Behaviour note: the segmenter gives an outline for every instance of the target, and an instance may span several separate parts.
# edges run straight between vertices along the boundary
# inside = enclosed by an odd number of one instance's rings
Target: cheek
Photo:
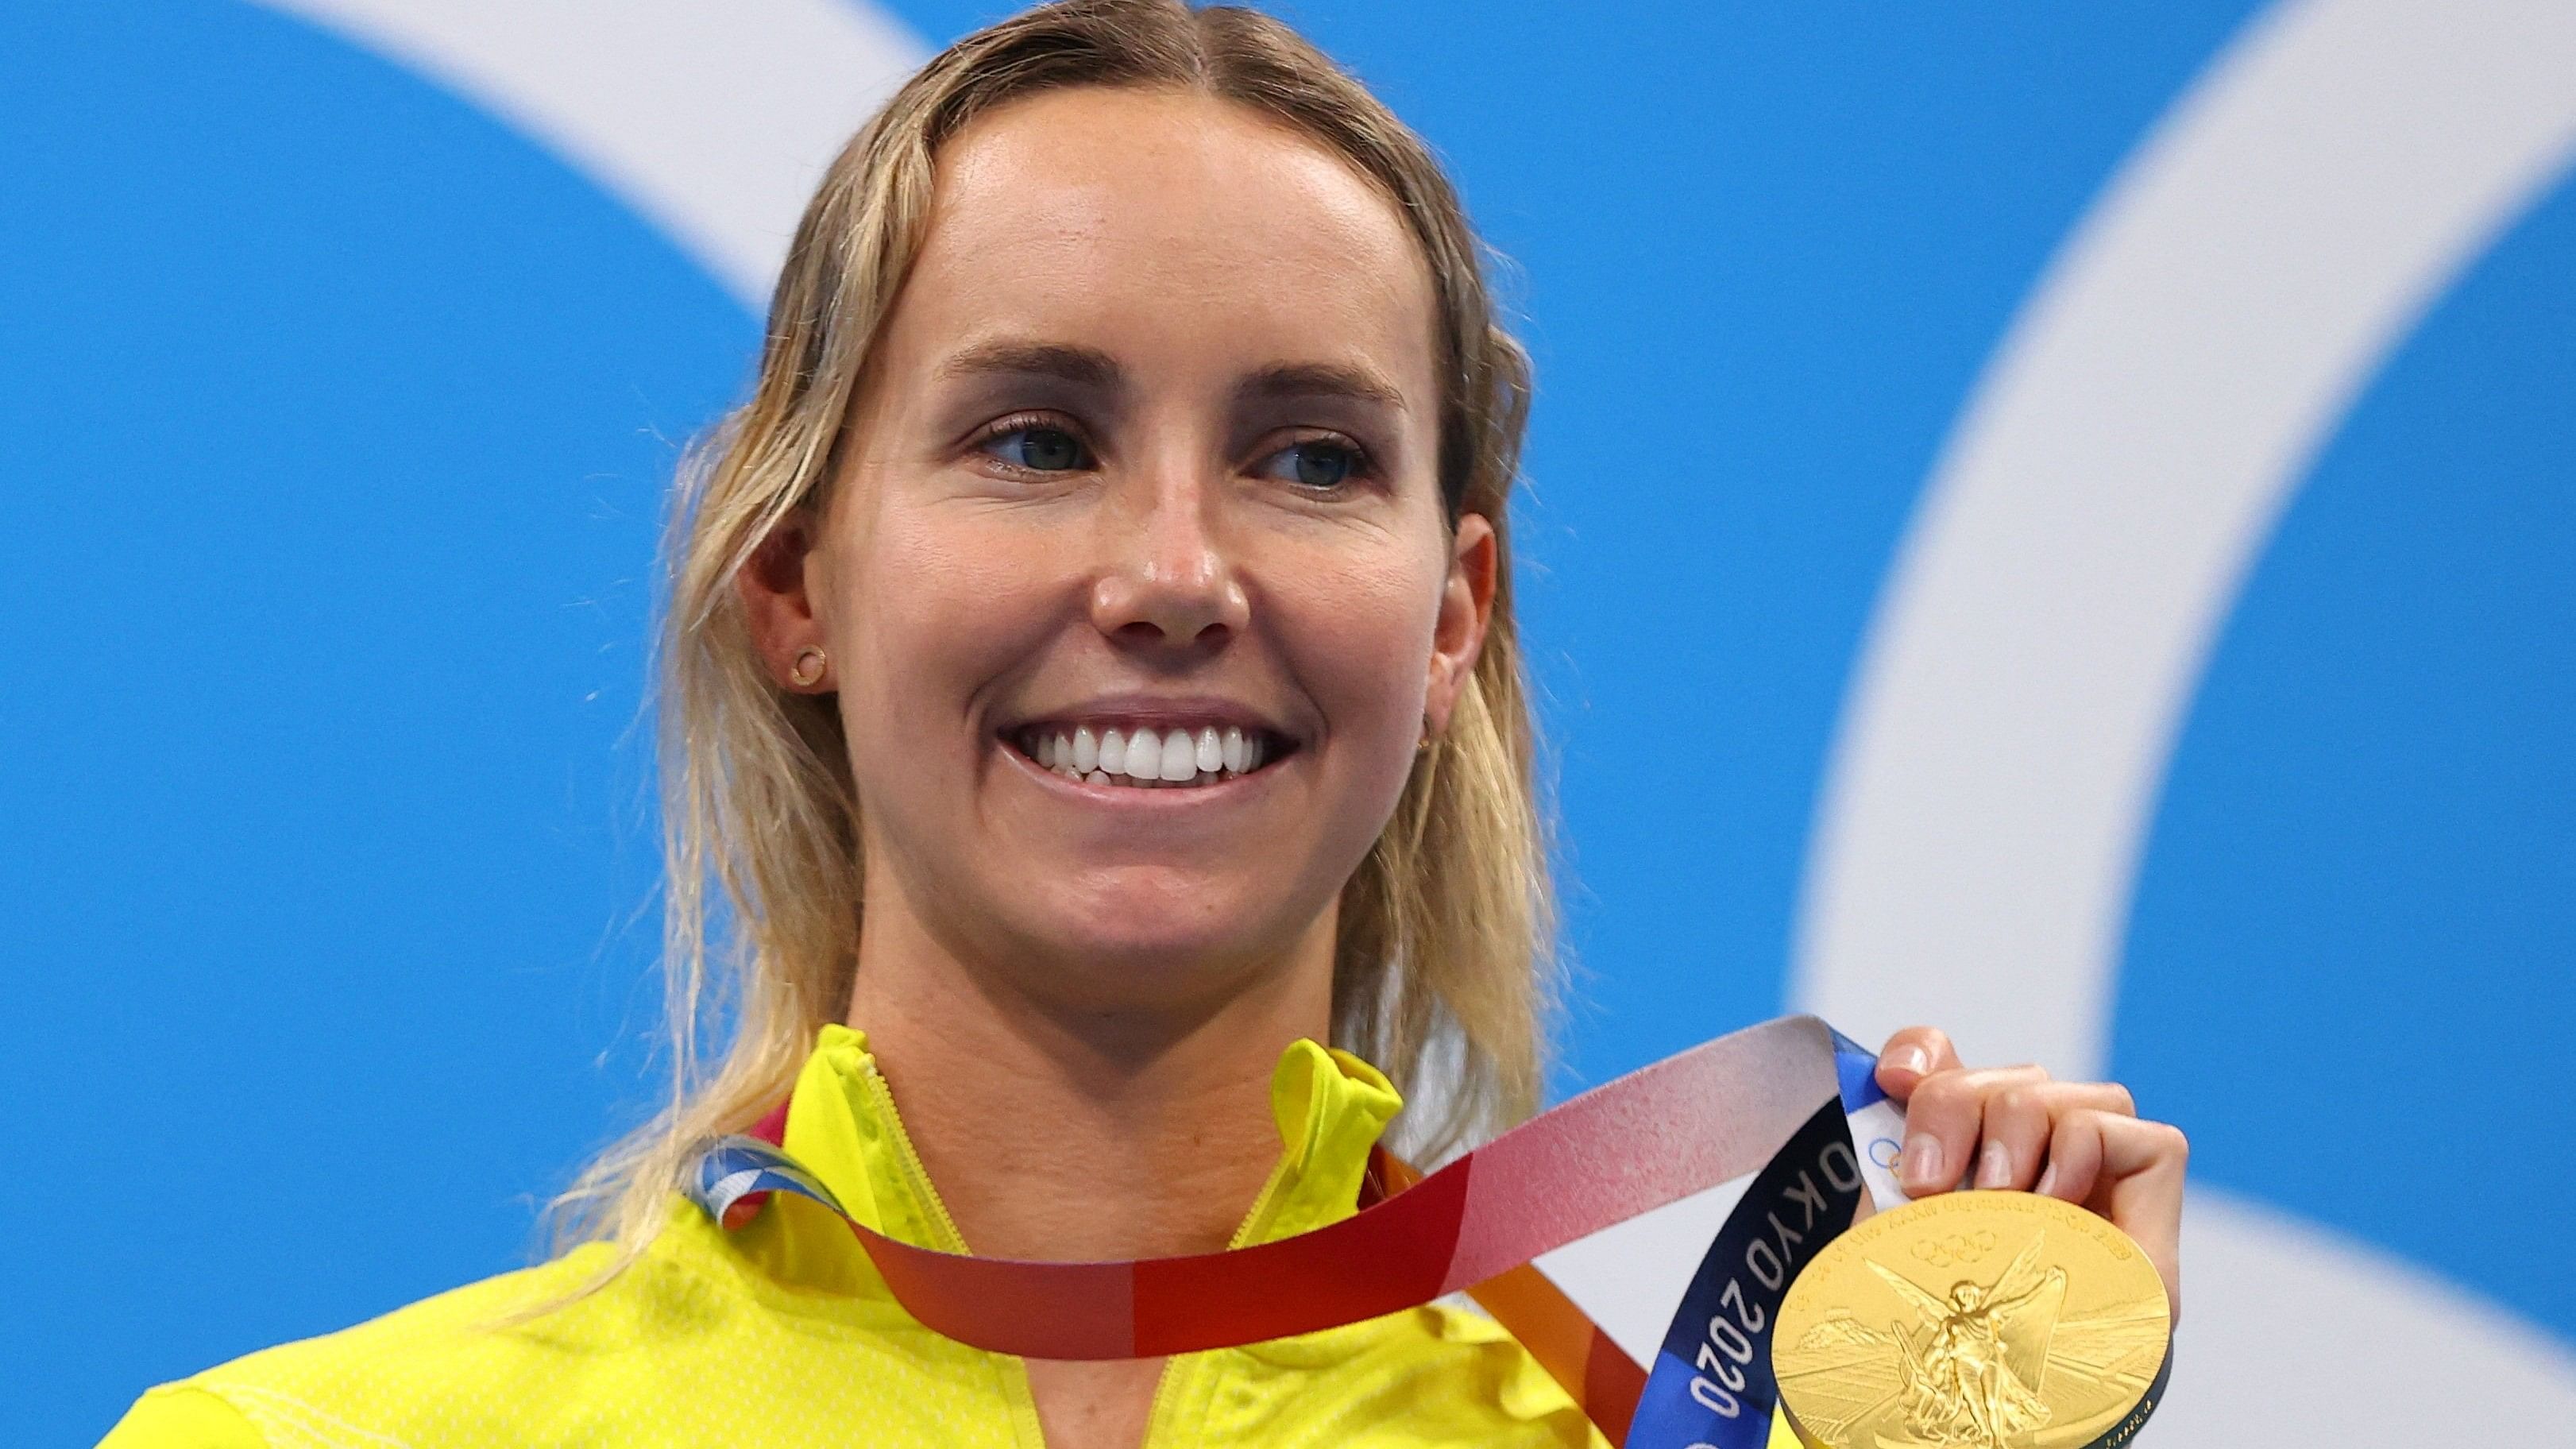
[[[843,710],[854,747],[899,753],[911,766],[960,749],[969,757],[980,750],[981,737],[957,728],[985,688],[1028,659],[1057,623],[1055,605],[1062,594],[1062,549],[1048,549],[1042,532],[935,517],[935,510],[882,509],[848,552],[836,593],[840,606],[832,631],[843,639]]]
[[[1330,742],[1338,752],[1367,754],[1400,785],[1420,733],[1429,658],[1437,612],[1438,556],[1391,543],[1383,550],[1353,550],[1315,559],[1283,580],[1274,601],[1289,666],[1323,711]]]

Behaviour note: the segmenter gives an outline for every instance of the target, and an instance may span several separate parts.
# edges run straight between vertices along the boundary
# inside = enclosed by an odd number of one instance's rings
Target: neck
[[[1129,1258],[1213,1251],[1226,1247],[1277,1160],[1281,1144],[1269,1109],[1269,1080],[1280,1053],[1298,1037],[1328,1040],[1334,920],[1329,911],[1278,964],[1239,974],[1241,987],[1214,1000],[1179,1006],[1090,1007],[1040,999],[999,971],[947,949],[899,902],[868,903],[848,1020],[863,1031],[897,1098],[907,1133],[967,1242],[978,1254],[1033,1259]]]

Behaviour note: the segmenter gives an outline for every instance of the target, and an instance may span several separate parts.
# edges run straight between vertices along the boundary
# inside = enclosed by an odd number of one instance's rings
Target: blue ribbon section
[[[680,1190],[717,1222],[722,1224],[726,1210],[742,1198],[756,1192],[787,1192],[812,1199],[842,1216],[847,1215],[832,1193],[779,1148],[758,1138],[736,1135],[717,1139],[702,1152]]]
[[[1857,1113],[1887,1098],[1887,1094],[1875,1078],[1877,1055],[1836,1030],[1832,1035],[1840,1096],[1845,1113]]]
[[[1887,1100],[1874,1078],[1875,1056],[1836,1033],[1837,1100],[1824,1104],[1756,1176],[1706,1253],[1664,1337],[1623,1449],[1766,1449],[1778,1397],[1771,1356],[1771,1333],[1788,1286],[1824,1245],[1850,1225],[1867,1185],[1849,1117]]]

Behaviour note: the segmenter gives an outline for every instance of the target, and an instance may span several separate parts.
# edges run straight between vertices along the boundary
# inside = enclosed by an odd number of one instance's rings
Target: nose
[[[1248,625],[1249,603],[1212,512],[1219,504],[1217,490],[1191,471],[1174,468],[1153,479],[1137,479],[1131,508],[1110,510],[1101,523],[1109,531],[1104,565],[1091,590],[1091,613],[1095,627],[1115,642],[1134,648],[1200,650],[1216,649]]]

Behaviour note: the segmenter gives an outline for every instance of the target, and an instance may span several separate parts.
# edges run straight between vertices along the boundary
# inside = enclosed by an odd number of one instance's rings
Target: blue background
[[[0,7],[0,680],[0,1081],[23,1167],[0,1207],[0,1440],[85,1444],[145,1385],[527,1261],[536,1206],[646,1103],[654,937],[649,740],[639,721],[653,533],[678,448],[742,392],[755,320],[620,202],[484,113],[408,72],[238,0],[141,0],[116,7]],[[1518,544],[1560,784],[1576,993],[1560,1087],[1581,1086],[1776,1011],[1819,775],[1868,613],[1935,452],[2017,305],[2104,180],[2253,7],[2158,0],[2115,4],[1302,4],[1282,8],[1436,142],[1501,250],[1541,379]],[[2248,584],[2190,718],[2145,860],[2120,991],[2114,1062],[2151,1111],[2192,1127],[2196,1172],[2409,1256],[2576,1340],[2576,1282],[2543,1204],[2576,1196],[2576,1130],[2536,1112],[2576,1061],[2576,748],[2576,190],[2561,188],[2498,243],[2401,349],[2324,454]],[[2497,1164],[2510,1114],[2513,1184],[2463,1214],[2439,1180]],[[892,8],[935,42],[997,12],[911,0]]]

